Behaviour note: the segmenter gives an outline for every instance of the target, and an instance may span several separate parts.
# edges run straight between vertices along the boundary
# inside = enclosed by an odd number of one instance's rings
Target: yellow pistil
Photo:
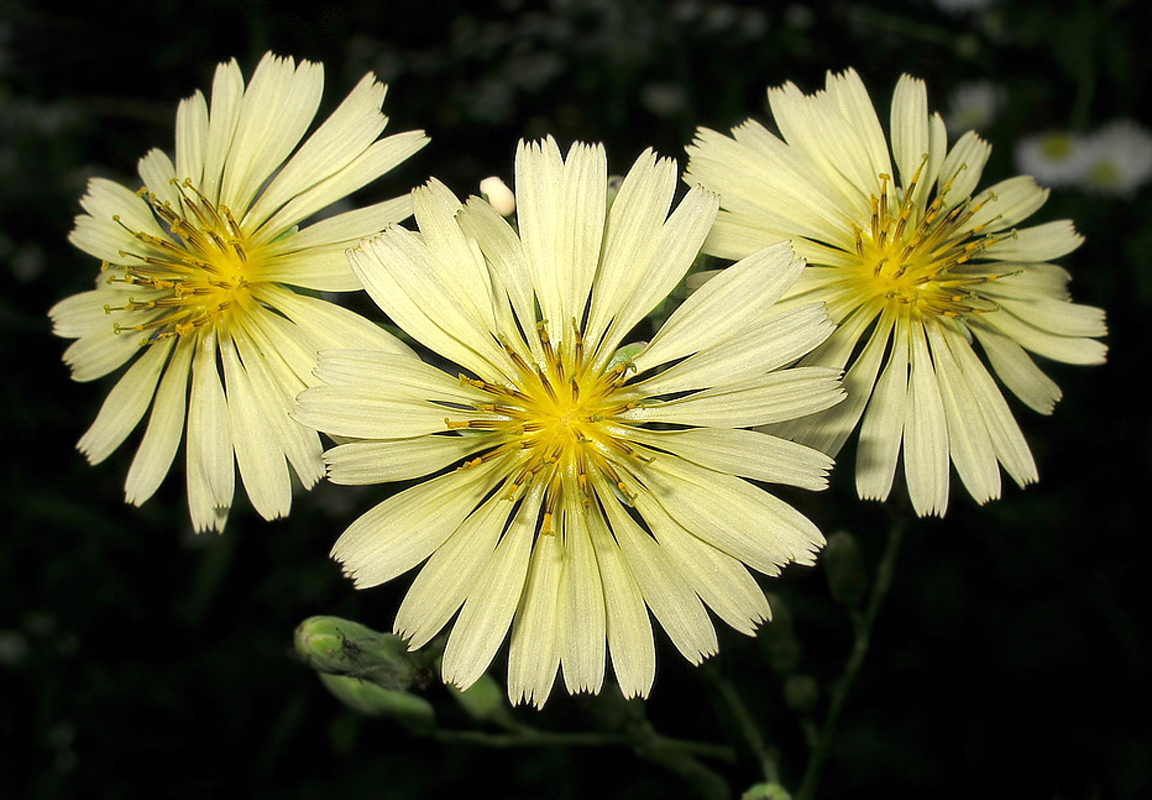
[[[544,489],[543,513],[540,530],[544,534],[553,533],[557,511],[564,508],[563,498],[566,492],[578,493],[583,507],[592,505],[597,487],[630,498],[629,478],[637,462],[649,459],[628,442],[630,424],[619,416],[636,406],[638,394],[627,386],[631,365],[620,364],[606,369],[594,366],[586,353],[582,336],[577,331],[572,339],[554,343],[549,336],[546,323],[539,324],[541,360],[527,359],[506,343],[502,343],[515,369],[507,385],[461,376],[461,382],[488,395],[489,401],[476,402],[461,420],[445,419],[449,429],[472,431],[491,438],[492,448],[463,465],[468,467],[498,458],[506,459],[508,466],[503,495],[514,500],[536,485]]]
[[[927,160],[927,155],[908,185],[900,194],[889,175],[880,174],[880,193],[871,197],[872,214],[867,228],[854,226],[855,254],[859,259],[859,268],[850,279],[856,286],[856,296],[864,295],[872,302],[905,304],[913,315],[955,317],[971,313],[995,310],[996,306],[973,291],[973,287],[1003,276],[993,273],[959,269],[992,244],[1014,234],[1010,232],[985,233],[988,223],[973,226],[969,223],[988,201],[973,203],[971,197],[945,211],[945,202],[952,185],[951,179],[941,185],[930,203],[921,211],[915,201],[916,189]]]
[[[166,338],[185,335],[219,319],[231,309],[249,299],[260,260],[259,251],[251,246],[228,207],[210,202],[188,181],[172,181],[182,194],[179,210],[143,188],[140,193],[169,235],[162,237],[130,229],[117,215],[112,218],[144,245],[139,252],[120,252],[127,263],[102,266],[114,274],[108,279],[142,288],[142,295],[130,297],[123,306],[105,306],[105,313],[131,312],[130,322],[113,322],[115,333],[146,332],[142,346]]]

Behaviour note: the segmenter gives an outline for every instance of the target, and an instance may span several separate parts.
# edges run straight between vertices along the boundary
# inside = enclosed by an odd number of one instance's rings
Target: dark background
[[[129,3],[92,0],[71,14],[37,3],[0,0],[0,392],[4,443],[0,512],[0,798],[382,797],[657,798],[690,796],[681,779],[620,747],[511,749],[432,744],[385,720],[363,720],[344,710],[291,654],[292,630],[307,615],[338,613],[386,630],[409,579],[357,595],[325,555],[341,529],[385,490],[325,486],[298,498],[290,519],[264,523],[241,499],[223,536],[191,533],[178,470],[141,510],[123,504],[121,486],[135,444],[93,468],[73,449],[113,382],[71,383],[45,313],[54,302],[89,287],[97,264],[65,241],[88,177],[101,174],[136,186],[135,161],[152,146],[171,150],[176,103],[197,88],[208,89],[216,63],[236,56],[247,76],[265,50],[326,63],[328,111],[370,69],[389,84],[390,131],[425,128],[432,145],[356,198],[364,203],[398,194],[434,174],[463,196],[493,172],[509,179],[515,143],[521,136],[605,141],[614,170],[624,171],[645,146],[679,159],[697,124],[724,129],[752,114],[765,119],[764,88],[789,80],[816,90],[826,70],[856,66],[885,117],[891,90],[902,71],[926,78],[934,109],[962,82],[987,79],[1003,87],[1008,101],[985,133],[995,148],[982,185],[1011,176],[1014,142],[1048,128],[1087,130],[1121,116],[1149,125],[1149,8],[1143,2],[994,3],[982,11],[948,12],[925,0],[760,4],[586,0],[485,3],[439,0],[292,6],[257,0]],[[1146,382],[1152,279],[1152,187],[1128,199],[1057,190],[1035,221],[1073,217],[1088,243],[1065,259],[1076,300],[1108,309],[1110,357],[1103,367],[1046,366],[1066,392],[1052,418],[1017,409],[1041,471],[1041,483],[977,508],[956,484],[947,518],[913,524],[823,783],[822,797],[1142,798],[1152,796],[1149,580],[1145,549],[1150,450]],[[701,676],[662,639],[649,717],[667,735],[737,744],[739,760],[714,764],[738,793],[759,779],[755,764]],[[796,568],[766,585],[797,636],[785,661],[826,691],[850,648],[850,628],[818,569]],[[779,745],[785,785],[796,787],[806,756],[797,721],[781,702],[779,621],[754,640],[723,630],[721,655],[709,666],[738,684],[769,738]],[[873,565],[884,545],[888,516],[883,507],[854,500],[849,452],[828,493],[788,495],[827,532],[849,530]],[[523,720],[551,730],[588,730],[601,721],[598,703],[555,692],[544,712],[520,710]],[[447,727],[467,727],[439,686],[427,690]]]

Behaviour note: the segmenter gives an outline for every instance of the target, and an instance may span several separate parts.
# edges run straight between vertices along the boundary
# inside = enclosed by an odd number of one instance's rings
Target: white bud
[[[515,195],[512,191],[499,177],[491,176],[481,181],[479,186],[482,195],[501,216],[508,217],[515,211],[516,205]]]

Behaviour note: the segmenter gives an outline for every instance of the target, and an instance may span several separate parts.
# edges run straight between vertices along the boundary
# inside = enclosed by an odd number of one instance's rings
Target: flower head
[[[1032,176],[1044,187],[1058,187],[1074,185],[1081,182],[1087,170],[1091,154],[1087,137],[1065,131],[1051,131],[1021,139],[1016,145],[1014,154],[1016,167],[1025,173]]]
[[[138,164],[143,186],[137,193],[104,178],[91,181],[70,239],[78,248],[104,261],[96,288],[61,301],[51,311],[57,334],[76,339],[63,356],[77,381],[94,380],[132,361],[78,446],[96,464],[118,447],[151,408],[148,425],[126,480],[127,501],[139,504],[151,496],[168,471],[182,438],[186,441],[188,502],[195,529],[223,528],[234,494],[234,455],[250,501],[266,519],[286,514],[291,503],[291,469],[307,488],[324,474],[318,435],[288,417],[294,395],[311,382],[316,349],[338,344],[407,352],[407,347],[355,314],[289,287],[335,292],[360,288],[343,252],[352,243],[411,213],[407,197],[340,214],[301,229],[300,223],[391,169],[427,143],[423,132],[415,131],[378,139],[388,119],[379,111],[386,89],[367,74],[331,117],[297,148],[314,117],[323,88],[323,67],[267,54],[246,86],[235,60],[217,68],[210,106],[200,92],[182,102],[177,113],[175,161],[159,149],[150,151]]]
[[[693,188],[669,217],[678,172],[673,162],[643,154],[623,181],[609,209],[604,149],[576,144],[565,159],[551,140],[520,146],[515,167],[519,233],[478,197],[463,205],[435,180],[412,193],[419,235],[395,226],[352,253],[352,261],[371,296],[397,324],[454,367],[449,372],[410,357],[342,350],[322,353],[317,375],[327,384],[302,392],[296,418],[349,441],[327,452],[330,479],[341,484],[427,478],[366,512],[339,539],[332,553],[361,587],[376,585],[426,562],[398,613],[394,629],[419,648],[458,614],[443,656],[444,679],[465,688],[483,674],[510,629],[509,692],[513,699],[543,704],[561,667],[569,692],[599,690],[608,651],[625,695],[645,695],[654,679],[654,645],[647,608],[693,663],[716,651],[716,637],[704,605],[747,634],[770,613],[766,600],[745,566],[773,575],[788,561],[809,562],[824,539],[807,519],[745,478],[821,489],[830,459],[814,450],[747,428],[823,410],[841,398],[835,370],[816,367],[779,370],[826,339],[831,325],[815,303],[779,314],[772,304],[802,268],[786,245],[755,253],[689,297],[647,344],[620,345],[686,274],[716,214],[717,196]],[[753,302],[752,314],[731,313]]]
[[[963,131],[984,129],[991,124],[1006,100],[1006,93],[1002,87],[987,81],[978,81],[959,85],[950,96],[949,110],[945,118],[948,131],[957,135]]]
[[[859,423],[857,486],[861,498],[887,498],[901,453],[909,495],[918,514],[943,514],[948,500],[950,461],[973,497],[981,503],[1000,495],[999,463],[1021,486],[1037,479],[1032,455],[1001,393],[973,347],[977,341],[996,375],[1022,402],[1041,413],[1049,413],[1061,393],[1027,352],[1068,363],[1093,364],[1103,361],[1106,347],[1092,338],[1105,334],[1103,311],[1069,302],[1064,269],[1048,262],[1076,248],[1082,240],[1067,220],[1019,229],[1014,227],[1041,206],[1048,195],[1029,177],[1011,178],[973,195],[991,147],[969,131],[950,150],[940,115],[928,115],[924,83],[904,75],[897,86],[891,109],[891,151],[864,86],[854,71],[828,76],[826,90],[807,96],[791,84],[769,91],[769,101],[783,141],[752,120],[733,130],[733,138],[702,129],[691,147],[688,178],[722,194],[722,208],[704,251],[736,259],[772,242],[789,239],[810,264],[784,300],[787,304],[823,300],[839,329],[803,363],[846,367],[847,401],[829,411],[776,430],[835,455]]]
[[[1152,133],[1132,120],[1120,119],[1107,124],[1086,139],[1084,167],[1079,183],[1084,188],[1093,192],[1123,196],[1130,196],[1152,176]]]

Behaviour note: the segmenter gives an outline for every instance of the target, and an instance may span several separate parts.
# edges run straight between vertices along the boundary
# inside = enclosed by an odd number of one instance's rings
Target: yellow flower
[[[831,460],[816,451],[748,428],[826,409],[842,397],[834,370],[816,367],[779,370],[823,341],[832,326],[815,303],[780,313],[772,304],[803,267],[785,245],[754,253],[691,296],[645,346],[620,344],[686,274],[716,214],[717,196],[694,188],[668,216],[678,176],[674,162],[645,154],[636,162],[608,209],[606,158],[600,146],[575,145],[565,159],[549,139],[519,147],[516,166],[518,233],[486,202],[475,197],[463,206],[435,180],[413,193],[419,235],[395,226],[352,253],[353,265],[371,296],[399,326],[454,367],[449,371],[400,355],[342,350],[321,353],[318,375],[325,384],[302,392],[296,418],[347,441],[326,453],[331,481],[352,484],[427,478],[368,511],[343,534],[332,552],[361,588],[380,584],[426,562],[397,614],[395,630],[420,648],[457,615],[443,658],[444,679],[465,688],[484,673],[511,627],[508,688],[512,700],[544,704],[560,668],[569,692],[600,690],[608,651],[624,695],[647,695],[654,679],[655,655],[649,609],[684,655],[695,664],[718,647],[706,606],[736,629],[749,634],[770,614],[765,597],[744,565],[773,576],[788,562],[811,563],[824,538],[806,518],[747,479],[822,489]],[[750,314],[732,314],[735,304],[754,303]]]
[[[93,464],[103,460],[121,444],[151,408],[148,425],[126,480],[126,500],[139,505],[152,495],[169,470],[182,438],[186,441],[188,503],[195,529],[222,529],[234,496],[234,455],[250,501],[265,519],[288,513],[294,472],[306,488],[324,474],[319,435],[289,418],[293,397],[311,383],[316,349],[337,344],[409,352],[405,346],[355,314],[289,287],[346,292],[360,287],[343,253],[352,243],[411,213],[407,197],[340,214],[299,230],[301,222],[396,166],[427,143],[423,132],[414,131],[378,139],[388,119],[379,111],[386,89],[367,74],[332,116],[298,147],[314,117],[323,89],[323,66],[267,55],[261,60],[247,88],[235,60],[216,69],[210,106],[199,92],[182,102],[177,113],[175,162],[160,150],[151,150],[138,164],[143,186],[137,193],[104,178],[91,181],[70,239],[78,248],[104,261],[96,289],[63,300],[50,311],[58,335],[76,339],[63,356],[77,381],[93,381],[132,361],[78,446]]]
[[[1021,486],[1037,479],[1032,455],[1001,393],[972,345],[978,342],[994,373],[1023,403],[1042,413],[1050,413],[1061,392],[1025,351],[1068,363],[1095,364],[1104,361],[1106,347],[1093,339],[1106,333],[1102,310],[1068,302],[1066,271],[1050,262],[1082,243],[1068,220],[1016,229],[1048,196],[1029,176],[1010,178],[972,196],[991,147],[969,131],[949,151],[944,123],[938,114],[929,115],[924,83],[904,75],[897,85],[891,109],[891,150],[861,79],[852,71],[828,76],[825,90],[807,96],[790,83],[767,93],[782,140],[752,120],[736,128],[731,138],[703,128],[690,148],[687,180],[722,194],[722,207],[704,252],[738,259],[768,244],[789,239],[810,265],[785,297],[785,304],[822,301],[839,327],[827,342],[802,362],[847,368],[844,384],[849,400],[829,411],[773,430],[835,455],[859,423],[856,475],[860,497],[882,499],[889,495],[901,452],[908,490],[917,514],[943,514],[948,502],[950,461],[974,499],[982,503],[1000,495],[999,463]]]

